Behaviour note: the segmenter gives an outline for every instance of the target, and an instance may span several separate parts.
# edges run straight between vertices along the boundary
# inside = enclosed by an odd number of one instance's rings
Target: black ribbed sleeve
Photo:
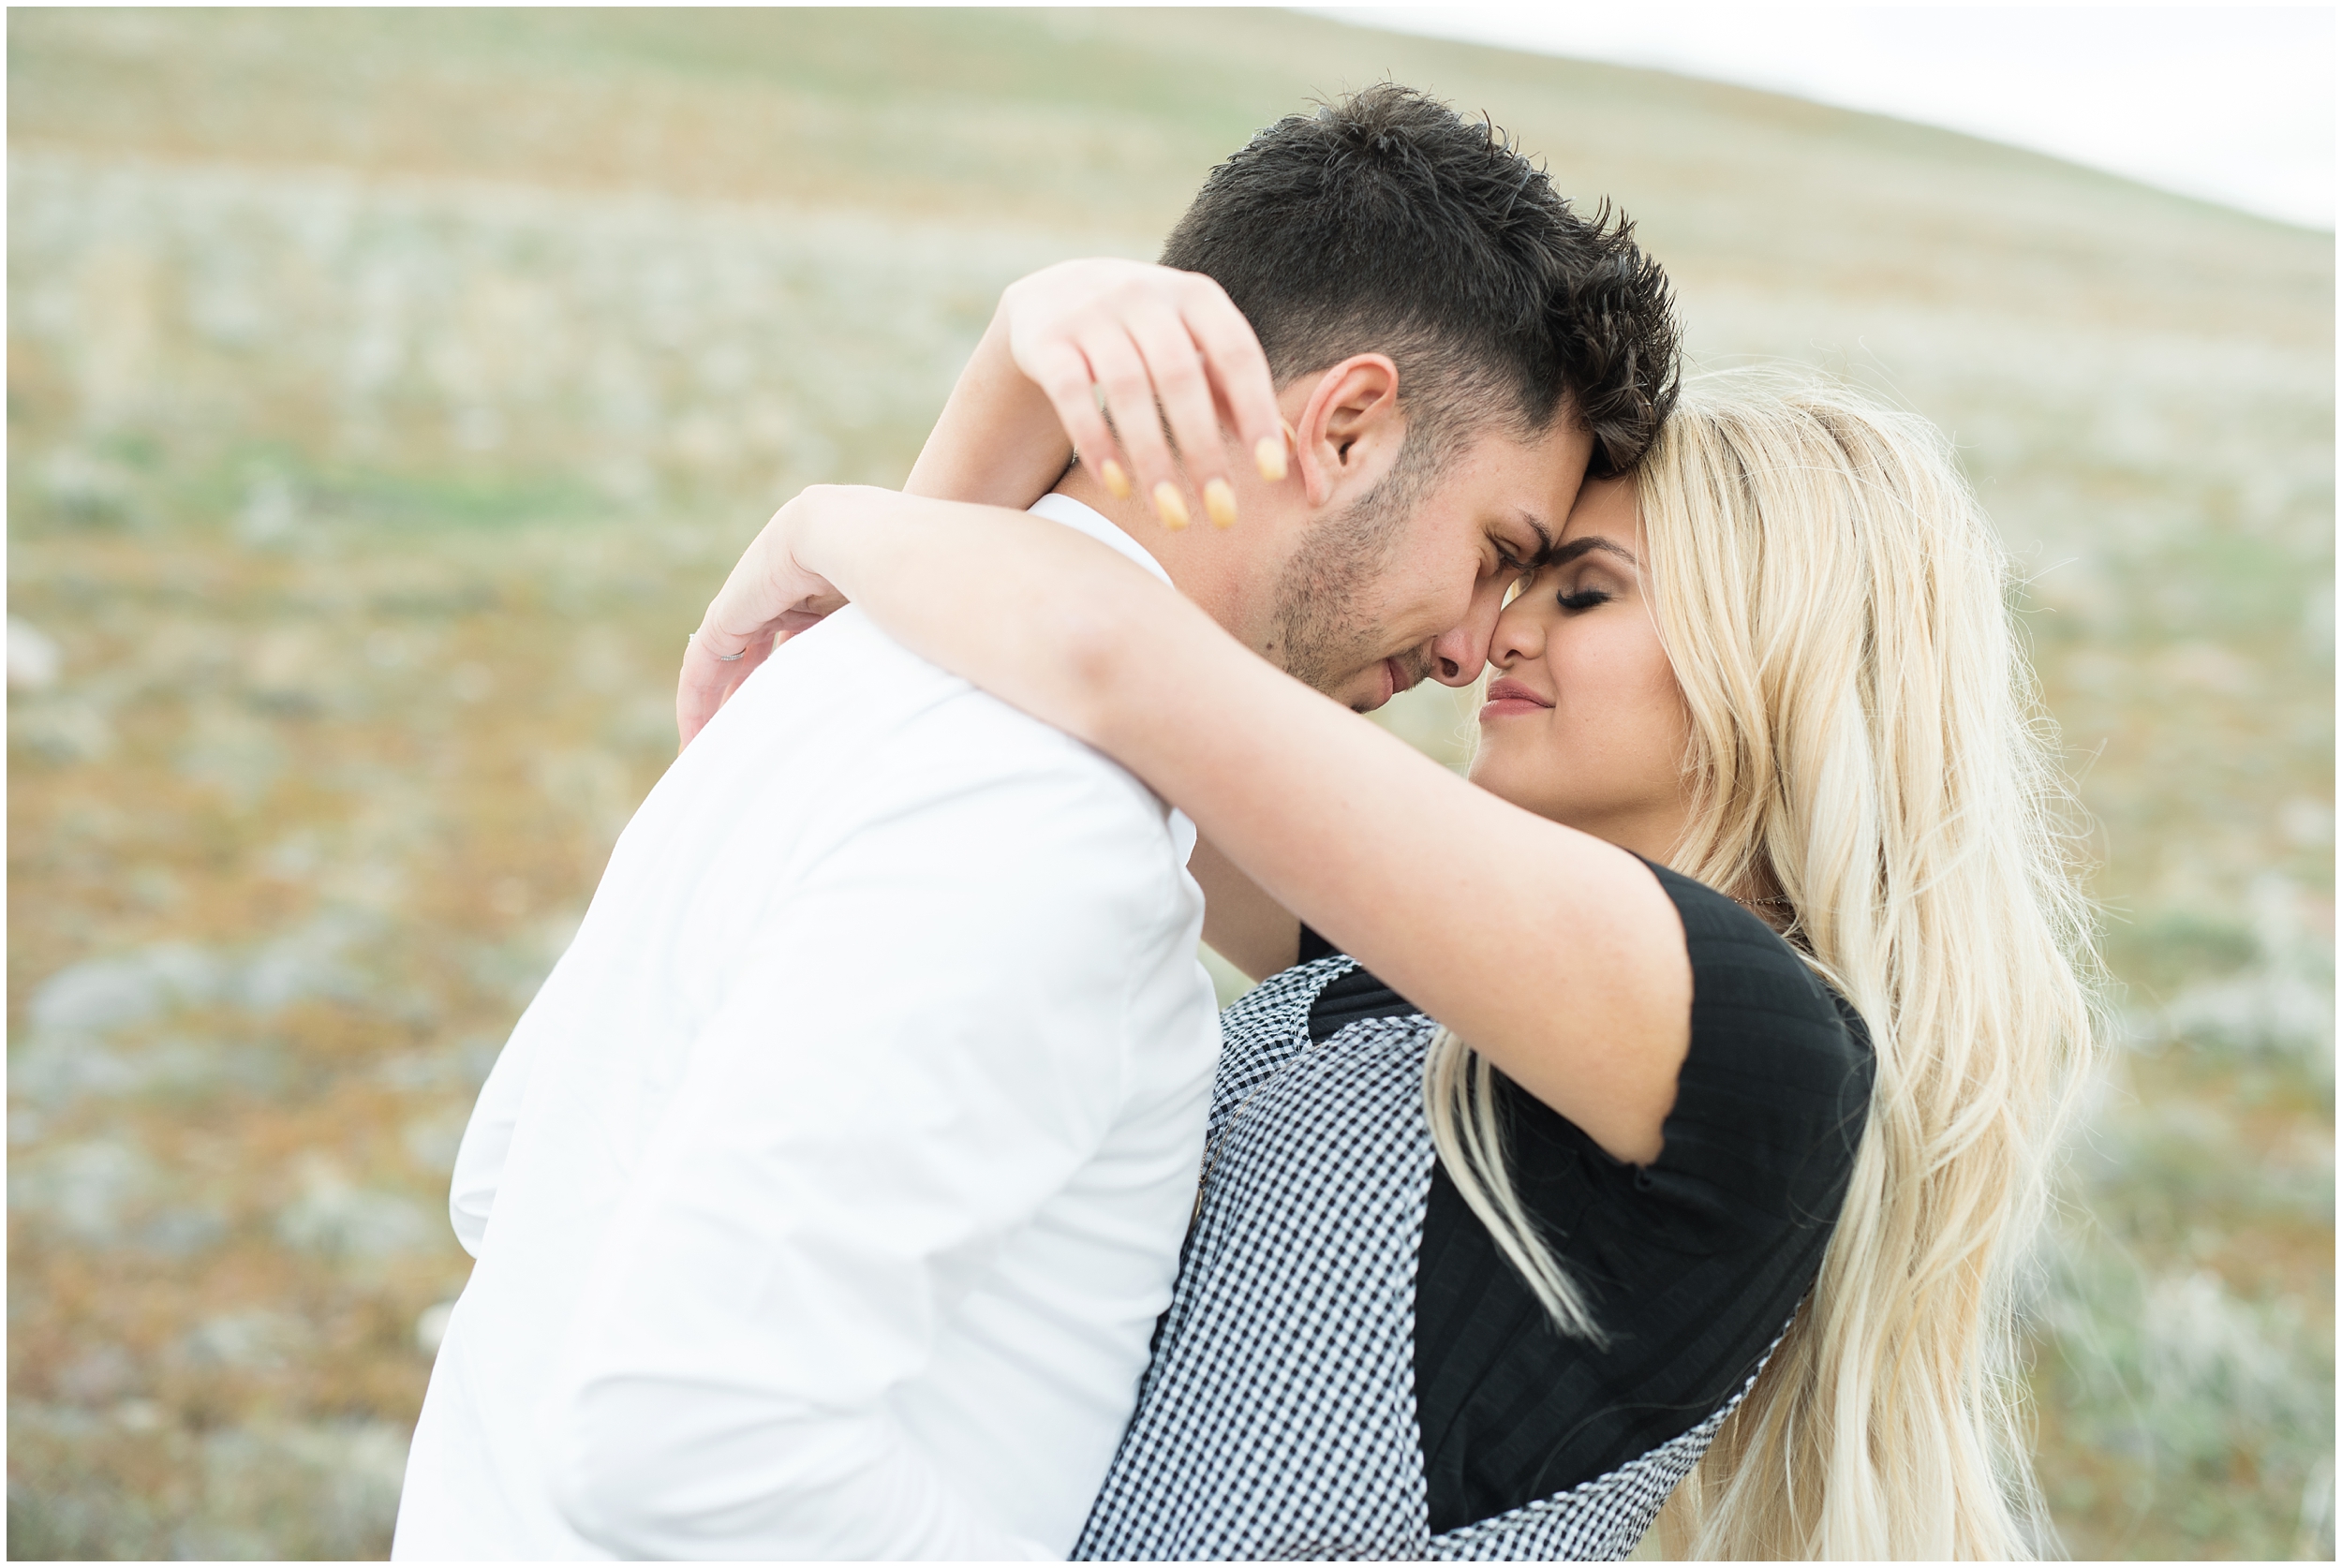
[[[1460,1528],[1596,1477],[1696,1426],[1738,1388],[1813,1282],[1842,1201],[1869,1104],[1874,1064],[1864,1026],[1767,925],[1729,898],[1664,868],[1653,867],[1682,919],[1695,984],[1691,1039],[1659,1158],[1644,1168],[1616,1162],[1567,1120],[1500,1077],[1499,1102],[1515,1185],[1610,1337],[1603,1349],[1559,1334],[1440,1166],[1434,1171],[1416,1279],[1416,1385],[1432,1532]],[[1312,1014],[1312,1036],[1322,1041],[1354,1020],[1416,1011],[1369,974],[1355,970],[1326,989]],[[1556,1005],[1567,1005],[1566,964],[1554,976]]]

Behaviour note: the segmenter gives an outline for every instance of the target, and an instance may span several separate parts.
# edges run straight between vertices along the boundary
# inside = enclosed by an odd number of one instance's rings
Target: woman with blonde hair
[[[1673,1556],[2013,1559],[2049,1546],[2021,1424],[2015,1282],[2048,1199],[2053,1154],[2090,1042],[2084,910],[2060,848],[2047,730],[2006,603],[2009,568],[1939,432],[1829,384],[1740,372],[1695,379],[1635,471],[1590,482],[1501,615],[1469,783],[1258,658],[1187,601],[1094,540],[1030,514],[869,490],[816,488],[784,507],[702,625],[708,657],[793,634],[849,599],[912,650],[1109,754],[1193,818],[1236,873],[1212,879],[1214,946],[1268,981],[1229,1010],[1195,1222],[1138,1406],[1076,1556],[1623,1556],[1657,1515]],[[1501,1265],[1458,1273],[1466,1240]]]

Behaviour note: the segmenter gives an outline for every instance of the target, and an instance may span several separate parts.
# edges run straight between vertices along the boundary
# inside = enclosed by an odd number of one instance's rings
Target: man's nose
[[[1463,620],[1432,641],[1430,669],[1436,680],[1450,687],[1465,687],[1478,679],[1490,658],[1490,645],[1505,604],[1507,584],[1490,579],[1475,590]]]
[[[1435,638],[1431,645],[1430,673],[1443,685],[1460,688],[1475,682],[1488,661],[1492,625],[1476,615],[1472,620]]]

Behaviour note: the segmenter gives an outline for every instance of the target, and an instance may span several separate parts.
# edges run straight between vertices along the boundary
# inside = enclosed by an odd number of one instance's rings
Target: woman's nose
[[[1542,616],[1538,615],[1529,602],[1530,596],[1524,594],[1505,610],[1498,619],[1489,651],[1490,661],[1503,668],[1517,659],[1534,659],[1541,655],[1545,629]]]

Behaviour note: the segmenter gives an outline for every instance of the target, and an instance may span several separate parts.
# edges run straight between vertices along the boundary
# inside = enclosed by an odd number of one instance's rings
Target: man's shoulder
[[[1001,729],[1002,744],[1023,741],[1045,747],[1065,737],[904,647],[851,605],[779,647],[736,691],[706,731],[727,748],[801,750],[852,734],[880,738],[943,717],[957,725],[987,725]]]
[[[1158,797],[1110,758],[915,655],[850,607],[781,647],[739,690],[692,749],[707,745],[732,766],[769,770],[777,790],[814,784],[822,793],[853,791],[871,812],[897,811],[922,802],[974,807],[983,801],[1013,811],[1007,791],[1061,799],[1071,791],[1126,818],[1128,827],[1155,835],[1166,831],[1167,810]]]

